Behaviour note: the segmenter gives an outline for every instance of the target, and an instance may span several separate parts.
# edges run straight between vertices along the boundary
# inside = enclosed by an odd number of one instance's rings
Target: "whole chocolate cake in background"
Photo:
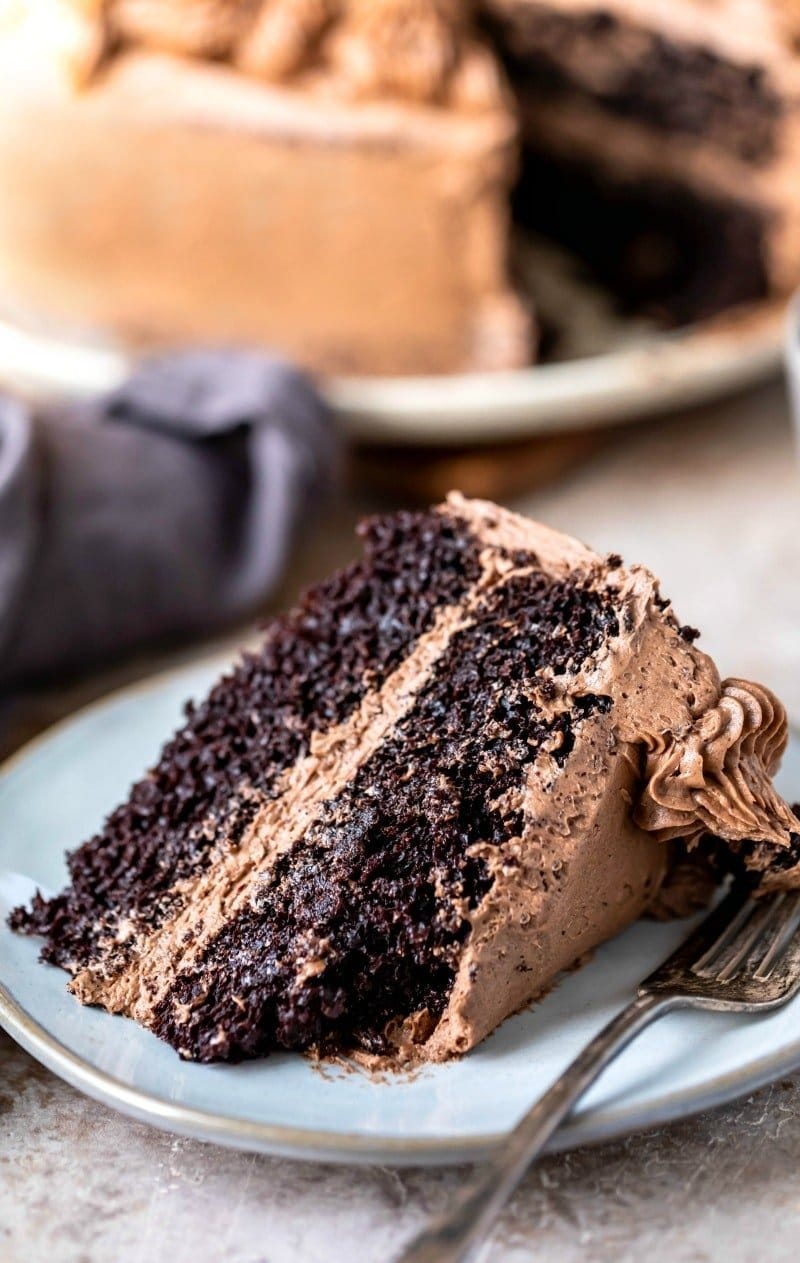
[[[416,373],[519,367],[537,355],[536,315],[516,276],[512,220],[575,251],[631,308],[679,325],[789,291],[800,281],[800,155],[796,10],[787,0],[279,0],[0,0],[0,182],[0,303],[18,319],[116,335],[135,345],[218,339],[269,343],[316,369],[335,372]]]
[[[286,1049],[439,1060],[467,1051],[597,945],[647,911],[678,914],[710,895],[715,880],[731,870],[762,890],[800,887],[800,824],[770,782],[788,737],[784,710],[766,688],[720,677],[645,569],[593,553],[576,541],[487,503],[452,496],[438,508],[366,522],[363,558],[306,594],[293,612],[270,623],[260,652],[247,654],[200,705],[189,707],[185,725],[95,838],[71,855],[68,889],[12,915],[15,929],[44,937],[43,958],[68,970],[78,1000],[134,1017],[192,1060],[238,1059]]]

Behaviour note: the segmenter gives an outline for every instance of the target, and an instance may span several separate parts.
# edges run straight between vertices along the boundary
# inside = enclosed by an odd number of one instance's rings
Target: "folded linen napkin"
[[[260,352],[204,349],[173,353],[145,361],[122,387],[95,400],[33,411],[18,400],[0,396],[0,690],[45,674],[86,668],[163,638],[212,632],[255,610],[279,577],[299,528],[319,509],[336,481],[338,445],[331,418],[309,380],[287,365]]]

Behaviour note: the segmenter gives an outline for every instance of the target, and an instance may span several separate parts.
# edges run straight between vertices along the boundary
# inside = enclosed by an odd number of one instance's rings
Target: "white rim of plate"
[[[352,439],[379,445],[472,445],[550,433],[593,428],[700,403],[747,386],[777,370],[781,362],[785,302],[770,302],[678,331],[656,334],[635,344],[584,358],[509,371],[464,373],[449,376],[332,378],[321,381],[321,391]],[[27,392],[51,394],[59,390],[84,395],[111,388],[123,379],[131,361],[121,350],[70,342],[28,331],[0,319],[0,380]]]
[[[506,1132],[467,1136],[450,1135],[414,1140],[376,1137],[260,1123],[184,1106],[133,1088],[76,1054],[33,1019],[0,980],[0,1025],[22,1048],[59,1077],[92,1098],[128,1116],[159,1129],[245,1151],[304,1160],[348,1164],[386,1163],[397,1166],[442,1165],[481,1161],[504,1140]],[[800,1037],[793,1045],[758,1059],[739,1070],[720,1075],[688,1091],[666,1093],[641,1106],[608,1108],[576,1113],[554,1134],[546,1148],[551,1153],[614,1140],[637,1131],[646,1130],[720,1106],[754,1091],[800,1067]],[[230,655],[216,653],[150,676],[110,693],[77,710],[25,744],[0,765],[0,780],[75,722],[118,701],[153,690],[185,673],[230,663]]]

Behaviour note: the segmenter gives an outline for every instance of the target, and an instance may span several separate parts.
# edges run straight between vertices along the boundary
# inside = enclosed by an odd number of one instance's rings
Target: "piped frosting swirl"
[[[771,781],[787,742],[787,716],[781,703],[766,687],[736,679],[729,679],[723,682],[718,702],[700,714],[688,731],[660,733],[643,738],[646,752],[644,787],[636,812],[637,823],[663,840],[679,838],[692,842],[705,832],[720,836],[731,842],[764,842],[783,849],[792,845],[792,834],[800,833],[800,823],[777,793]]]

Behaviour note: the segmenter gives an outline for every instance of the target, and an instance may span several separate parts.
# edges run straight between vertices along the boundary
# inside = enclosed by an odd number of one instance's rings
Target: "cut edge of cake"
[[[559,973],[656,904],[666,912],[713,886],[713,871],[737,870],[767,889],[800,885],[800,824],[770,783],[786,741],[786,715],[769,691],[742,681],[722,681],[645,569],[593,553],[578,542],[492,505],[454,495],[432,511],[378,520],[367,527],[367,556],[307,595],[295,611],[271,625],[261,653],[248,655],[200,707],[99,835],[71,857],[72,887],[15,915],[16,928],[46,935],[45,958],[69,970],[77,998],[136,1018],[190,1059],[230,1059],[286,1048],[438,1060],[465,1052],[551,985]]]
[[[724,0],[710,7],[687,0],[660,6],[629,0],[486,0],[498,42],[505,50],[521,113],[526,172],[517,201],[520,217],[538,230],[557,237],[589,262],[615,291],[631,303],[682,325],[791,291],[800,276],[800,203],[796,177],[800,156],[800,61],[778,5],[768,0]],[[550,199],[537,195],[549,188]]]

